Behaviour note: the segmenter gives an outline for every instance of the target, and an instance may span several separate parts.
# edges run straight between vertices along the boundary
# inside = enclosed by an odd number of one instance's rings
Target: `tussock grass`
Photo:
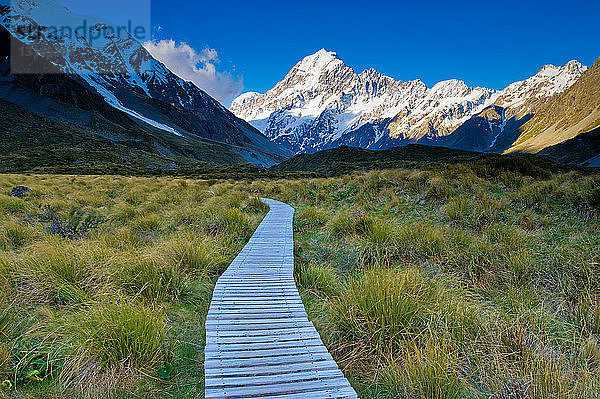
[[[0,252],[0,305],[4,304],[12,297],[13,293],[14,284],[13,283],[13,261],[9,256],[4,253]]]
[[[163,260],[149,255],[130,259],[125,258],[115,269],[111,276],[113,283],[127,294],[136,298],[140,298],[150,302],[170,300],[176,300],[182,297],[186,291],[186,282],[181,270],[177,264],[163,262]]]
[[[348,287],[332,305],[332,320],[341,337],[359,346],[361,350],[377,352],[395,351],[401,349],[405,341],[416,342],[430,334],[448,334],[456,339],[462,339],[465,335],[476,337],[481,333],[482,327],[476,310],[469,302],[469,295],[465,292],[447,285],[443,282],[427,276],[417,269],[369,271],[362,277],[352,280]]]
[[[249,217],[239,209],[235,208],[226,208],[210,207],[200,215],[198,222],[198,227],[200,231],[211,236],[226,236],[240,240],[246,240],[252,235],[252,230]]]
[[[342,288],[336,270],[330,267],[317,265],[311,263],[307,265],[297,265],[295,271],[295,279],[298,286],[317,295],[321,295],[327,297],[337,296]]]
[[[199,239],[196,233],[190,231],[186,231],[169,238],[160,249],[162,258],[160,262],[169,263],[188,275],[195,276],[202,275],[215,276],[219,277],[228,265],[227,258],[219,252],[220,244],[218,240],[210,239]]]
[[[244,245],[268,209],[258,198],[267,197],[287,202],[297,209],[295,228],[296,279],[311,318],[337,361],[352,377],[363,398],[510,398],[598,398],[600,390],[600,221],[597,201],[599,177],[575,172],[551,174],[529,161],[490,158],[485,161],[408,170],[398,169],[355,174],[325,179],[231,181],[103,176],[0,175],[0,309],[10,309],[9,335],[0,339],[0,376],[16,386],[10,397],[179,398],[196,396],[202,389],[202,326],[216,279]],[[14,185],[30,186],[35,192],[21,200],[6,196]],[[56,234],[51,228],[53,221],[80,229],[74,234]],[[158,373],[169,364],[176,370],[169,377]]]
[[[344,288],[337,295],[325,295],[317,289],[307,288],[309,311],[337,360],[362,382],[362,397],[549,397],[564,398],[597,397],[598,375],[595,368],[598,317],[600,232],[598,215],[591,204],[597,177],[575,173],[551,174],[528,162],[496,160],[468,165],[453,165],[423,170],[390,170],[323,180],[264,183],[261,194],[288,201],[303,210],[308,206],[331,216],[325,224],[309,229],[299,229],[296,240],[298,263],[296,275],[299,285],[310,287],[310,279],[320,275],[310,267],[338,268],[336,277]],[[349,268],[347,261],[353,252],[358,255]]]
[[[460,374],[461,364],[458,353],[449,344],[428,342],[422,349],[415,345],[403,351],[404,362],[400,365],[393,360],[386,366],[383,372],[383,380],[390,389],[392,397],[412,397],[438,399],[461,399],[467,397],[469,390],[468,385]]]
[[[59,238],[50,237],[31,248],[31,253],[24,258],[20,277],[26,281],[30,281],[34,284],[27,285],[25,295],[43,302],[51,302],[74,305],[81,304],[87,302],[99,291],[102,277],[97,271],[102,268],[98,263],[106,262],[100,253],[95,252],[93,248],[76,246],[69,242]]]
[[[166,338],[168,328],[164,311],[160,309],[124,302],[120,303],[95,303],[88,309],[61,320],[61,329],[69,345],[64,367],[59,377],[66,383],[75,383],[81,387],[87,385],[96,383],[104,374],[119,371],[135,370],[150,374],[167,359],[168,353]]]
[[[464,223],[467,216],[469,215],[471,206],[468,199],[464,197],[452,197],[445,206],[444,209],[445,212],[452,222],[460,224]]]
[[[244,207],[244,211],[245,210],[249,212],[268,212],[269,208],[267,204],[263,202],[260,198],[254,197],[252,197]]]
[[[0,209],[3,214],[7,214],[11,215],[16,214],[23,214],[28,210],[30,206],[28,202],[21,199],[2,194],[0,194]]]
[[[211,185],[204,182],[179,179],[131,178],[104,176],[5,176],[0,176],[0,185],[6,193],[16,184],[30,186],[35,192],[22,199],[0,196],[0,379],[9,381],[0,390],[0,395],[5,395],[8,384],[12,386],[11,397],[62,397],[114,398],[137,397],[159,398],[164,396],[189,397],[191,388],[202,384],[201,345],[204,339],[202,327],[215,281],[248,239],[267,210],[263,203],[251,199],[246,189],[230,181]],[[176,378],[174,385],[161,380]],[[174,367],[178,372],[165,372]],[[195,352],[190,356],[190,344]]]
[[[350,235],[354,232],[354,221],[352,217],[348,214],[344,212],[340,212],[335,215],[330,221],[327,226],[332,236],[336,238],[342,238],[346,237]]]
[[[310,206],[303,209],[296,215],[294,225],[297,230],[308,230],[325,225],[329,219],[328,214],[317,208],[312,206]]]
[[[5,223],[0,229],[0,249],[7,251],[20,248],[33,241],[40,235],[30,226],[11,220]]]

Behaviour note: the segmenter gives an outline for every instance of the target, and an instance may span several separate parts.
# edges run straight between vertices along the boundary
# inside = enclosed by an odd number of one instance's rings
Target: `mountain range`
[[[8,4],[0,4],[0,102],[4,118],[14,121],[14,127],[3,133],[4,151],[12,151],[15,159],[48,145],[41,135],[31,134],[33,128],[21,117],[32,112],[41,122],[37,125],[42,131],[61,126],[68,131],[62,140],[57,134],[52,143],[57,153],[79,151],[85,162],[91,149],[105,148],[122,162],[145,161],[160,165],[204,163],[215,164],[250,163],[269,166],[288,158],[292,153],[274,143],[245,121],[237,117],[195,85],[180,78],[151,56],[141,44],[129,34],[117,37],[104,21],[78,16],[50,0],[18,0]],[[73,27],[85,18],[87,24],[97,31],[99,37],[93,46],[82,35],[51,31],[48,27],[59,21],[72,21]],[[12,73],[14,69],[31,73]],[[28,57],[14,57],[25,53]],[[30,29],[18,29],[25,25]]]
[[[310,153],[346,145],[370,149],[383,149],[415,143],[465,150],[503,153],[518,151],[537,152],[592,129],[598,111],[598,63],[587,73],[589,68],[574,59],[563,66],[544,65],[534,76],[509,85],[502,91],[479,87],[471,87],[459,80],[442,81],[429,88],[420,80],[399,81],[370,69],[357,74],[334,53],[323,49],[300,61],[274,88],[263,94],[252,92],[243,94],[234,100],[230,108],[233,113],[249,122],[272,140],[296,153]],[[578,116],[571,117],[577,122],[570,133],[558,133],[539,115],[572,112],[570,108],[552,105],[581,79],[580,87],[589,87],[580,103],[597,110],[586,117],[590,125],[581,124]],[[524,139],[535,123],[546,127],[544,138],[533,140],[539,145],[529,145],[532,139]]]
[[[380,150],[411,144],[444,147],[459,150],[500,153],[529,152],[549,156],[559,161],[587,166],[600,166],[600,60],[590,68],[574,60],[562,66],[545,65],[533,76],[500,90],[469,86],[461,80],[446,80],[429,87],[420,80],[400,81],[370,69],[357,74],[334,53],[323,49],[303,59],[272,89],[263,94],[252,92],[237,97],[228,109],[192,83],[181,79],[155,58],[131,34],[115,36],[108,22],[98,18],[78,16],[51,0],[0,0],[0,109],[2,113],[0,145],[0,169],[7,171],[29,170],[50,165],[72,165],[105,163],[167,169],[248,163],[267,167],[280,163],[295,154],[310,153],[346,146]],[[86,36],[49,29],[58,21],[75,27],[84,19],[94,35],[94,46]]]

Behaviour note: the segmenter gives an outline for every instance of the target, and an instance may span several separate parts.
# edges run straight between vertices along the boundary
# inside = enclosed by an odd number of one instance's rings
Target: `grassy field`
[[[0,382],[0,397],[17,398],[193,398],[202,397],[203,325],[215,280],[243,246],[268,209],[252,197],[264,196],[288,202],[297,209],[295,224],[296,278],[309,314],[329,348],[363,398],[600,398],[600,176],[550,172],[509,162],[503,165],[473,164],[434,166],[426,169],[377,171],[326,179],[232,181],[142,177],[26,175],[0,175]],[[35,190],[23,199],[7,196],[15,185],[25,185]]]

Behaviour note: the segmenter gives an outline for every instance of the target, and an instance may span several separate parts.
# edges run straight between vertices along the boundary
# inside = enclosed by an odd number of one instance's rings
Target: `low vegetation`
[[[150,178],[0,175],[0,360],[0,397],[36,398],[63,397],[125,398],[134,397],[199,397],[203,391],[202,367],[204,334],[203,325],[214,282],[247,241],[267,210],[261,202],[249,197],[247,190],[225,181],[202,181]],[[9,196],[12,187],[20,184],[34,189],[22,199]]]
[[[331,178],[278,179],[245,181],[144,177],[27,175],[0,175],[0,396],[12,398],[82,397],[99,398],[202,398],[203,326],[214,282],[246,242],[268,209],[256,197],[268,197],[287,202],[296,208],[295,231],[296,279],[308,312],[326,344],[362,398],[600,398],[600,176],[575,172],[550,172],[530,162],[492,160],[423,168],[374,171]],[[13,186],[26,185],[34,190],[21,199],[8,196]]]

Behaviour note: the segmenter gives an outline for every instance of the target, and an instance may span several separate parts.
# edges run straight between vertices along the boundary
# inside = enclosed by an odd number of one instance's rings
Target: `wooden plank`
[[[217,398],[225,398],[254,397],[259,397],[263,398],[267,395],[279,394],[283,395],[301,393],[307,394],[306,398],[311,398],[310,393],[321,390],[340,388],[346,388],[348,384],[347,380],[343,377],[332,378],[313,381],[309,381],[293,382],[285,384],[275,384],[262,386],[237,387],[224,389],[222,388],[205,388],[205,395],[206,399]]]
[[[242,359],[206,359],[204,365],[205,369],[213,368],[217,368],[221,369],[231,367],[260,366],[280,365],[289,364],[293,364],[301,362],[320,361],[326,360],[329,361],[333,361],[333,357],[327,352],[313,354],[309,353],[277,356],[258,358]]]
[[[250,376],[240,377],[236,376],[228,377],[217,377],[207,378],[205,385],[208,388],[222,388],[234,386],[237,387],[278,384],[294,382],[306,381],[324,379],[336,377],[343,377],[342,372],[336,368],[334,369],[301,371],[292,373],[282,373],[264,376]]]
[[[215,335],[211,336],[211,344],[217,345],[218,344],[248,343],[271,343],[293,341],[312,338],[320,338],[319,334],[315,331],[302,331],[304,332],[295,331],[291,334],[282,334],[277,336],[269,335],[234,336],[219,336]]]
[[[207,320],[217,320],[221,322],[249,319],[281,318],[298,317],[306,318],[306,313],[300,310],[296,311],[289,311],[289,310],[280,312],[266,311],[254,313],[250,313],[246,311],[238,311],[229,313],[223,310],[221,311],[212,313],[208,313]]]
[[[319,361],[314,361],[291,363],[278,365],[237,367],[230,367],[226,369],[207,369],[205,372],[206,378],[228,377],[237,376],[237,377],[252,376],[258,377],[268,375],[284,374],[305,371],[310,371],[317,372],[321,370],[338,369],[337,364],[331,360],[323,360]]]
[[[313,346],[305,346],[277,348],[245,350],[231,351],[206,351],[205,359],[208,360],[218,359],[223,360],[231,359],[236,360],[242,360],[254,358],[268,358],[286,356],[292,356],[304,354],[315,354],[328,353],[326,348],[320,343]]]
[[[347,387],[343,388],[335,388],[322,390],[317,392],[313,391],[308,394],[306,393],[302,393],[279,395],[272,395],[268,396],[268,399],[356,399],[359,397],[357,395],[351,387]],[[251,397],[242,396],[235,399],[256,399]]]
[[[294,348],[299,347],[323,345],[322,341],[318,337],[313,337],[315,338],[290,340],[282,342],[281,341],[273,342],[245,343],[227,343],[206,345],[205,351],[227,351],[250,350],[264,349],[281,348]]]
[[[252,332],[257,330],[267,332],[272,330],[270,329],[283,330],[287,330],[305,327],[309,328],[314,326],[310,321],[293,321],[289,322],[279,321],[276,323],[258,323],[236,324],[227,324],[223,323],[215,324],[206,324],[205,331],[245,331]]]

